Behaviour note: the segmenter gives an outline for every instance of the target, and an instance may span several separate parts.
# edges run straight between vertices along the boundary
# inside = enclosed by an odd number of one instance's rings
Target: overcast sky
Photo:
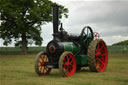
[[[92,27],[92,28],[94,32],[98,32],[100,34],[100,38],[101,38],[105,41],[107,45],[110,45],[117,42],[125,40],[128,40],[128,0],[90,0],[92,1],[88,0],[53,0],[51,1],[56,2],[60,4],[65,6],[65,7],[69,9],[69,14],[68,12],[69,18],[67,19],[63,18],[61,21],[63,22],[63,26],[66,31],[70,33],[76,34],[80,34],[81,31],[84,26],[88,26]],[[47,45],[48,42],[52,39],[52,35],[53,31],[52,23],[48,23],[48,24],[42,26],[42,32],[41,36],[42,36],[44,40],[42,46]],[[2,40],[0,40],[0,46],[2,46]],[[13,44],[9,45],[12,46],[13,46]]]

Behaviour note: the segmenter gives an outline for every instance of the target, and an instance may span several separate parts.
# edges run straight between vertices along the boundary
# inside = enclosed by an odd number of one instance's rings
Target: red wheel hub
[[[103,72],[106,68],[107,67],[108,59],[107,48],[104,42],[102,41],[101,41],[97,44],[95,52],[95,56],[96,68],[97,68],[99,72]]]

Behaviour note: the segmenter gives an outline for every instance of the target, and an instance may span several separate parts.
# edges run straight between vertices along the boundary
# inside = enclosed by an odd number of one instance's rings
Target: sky
[[[111,45],[114,43],[116,43],[124,40],[128,40],[128,0],[52,0],[52,1],[64,6],[69,10],[68,16],[69,14],[69,16],[66,20],[65,18],[61,19],[62,24],[63,22],[63,27],[68,33],[79,34],[80,34],[82,29],[86,26],[90,26],[93,30],[94,32],[98,32],[100,34],[100,38],[104,40],[105,41],[107,45]],[[52,23],[47,23],[46,25],[42,25],[42,32],[41,36],[42,36],[44,41],[43,42],[42,46],[46,46],[49,41],[52,40],[53,36],[52,37],[53,31],[53,27]],[[2,44],[3,40],[0,39],[0,46],[4,46]],[[8,46],[14,46],[12,42],[12,44]]]

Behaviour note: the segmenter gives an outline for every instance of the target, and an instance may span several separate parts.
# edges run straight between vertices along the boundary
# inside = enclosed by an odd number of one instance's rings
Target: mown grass
[[[59,73],[58,69],[53,69],[50,75],[44,76],[39,77],[35,72],[34,69],[34,64],[35,56],[37,55],[25,55],[27,56],[19,55],[5,55],[7,56],[1,55],[0,58],[0,85],[128,85],[128,54],[122,54],[118,55],[114,54],[109,54],[109,60],[107,69],[105,72],[101,73],[90,72],[88,68],[89,67],[82,68],[81,71],[77,72],[71,77],[67,78],[61,77],[61,75]]]

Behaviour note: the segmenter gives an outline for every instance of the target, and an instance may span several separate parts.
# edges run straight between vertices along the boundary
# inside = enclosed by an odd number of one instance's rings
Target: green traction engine
[[[87,26],[84,27],[79,35],[68,34],[63,28],[62,23],[59,30],[58,29],[58,16],[59,6],[53,6],[53,40],[52,40],[48,43],[46,48],[46,52],[40,52],[37,56],[35,60],[35,70],[38,75],[46,75],[50,73],[52,69],[59,69],[61,75],[64,76],[68,77],[72,76],[75,72],[81,69],[81,67],[86,67],[87,65],[90,69],[90,71],[97,72],[104,72],[107,66],[108,61],[108,57],[107,48],[105,42],[101,39],[99,39],[99,34],[97,33],[93,33],[91,27]]]

